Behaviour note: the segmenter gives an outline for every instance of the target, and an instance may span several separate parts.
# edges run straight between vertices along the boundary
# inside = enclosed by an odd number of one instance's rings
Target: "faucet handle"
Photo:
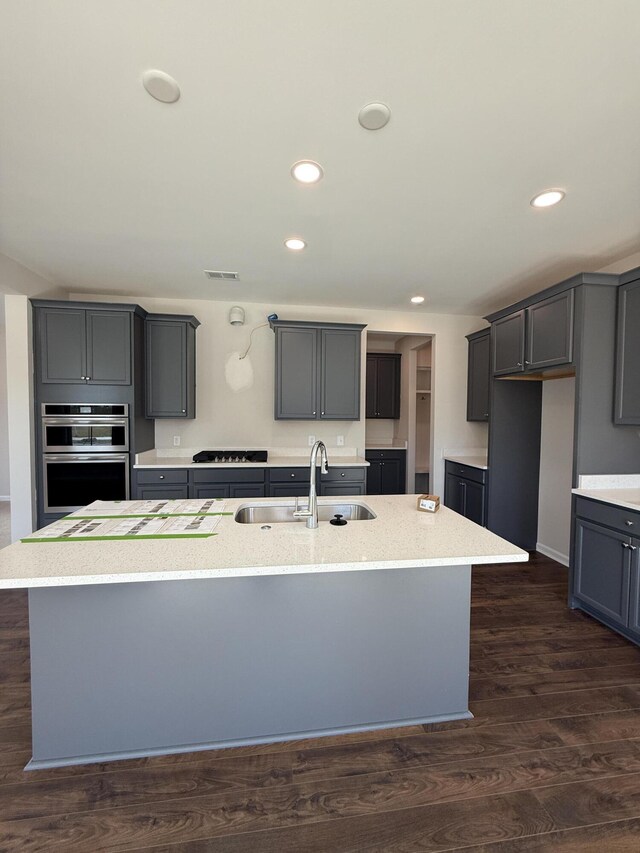
[[[306,509],[302,510],[299,507],[299,498],[297,495],[295,498],[295,506],[293,514],[293,517],[298,518],[309,518],[312,514],[308,505]]]

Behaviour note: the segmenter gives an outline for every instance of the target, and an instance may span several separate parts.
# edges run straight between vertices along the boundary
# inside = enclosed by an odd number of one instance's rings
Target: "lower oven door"
[[[43,454],[44,514],[53,514],[75,511],[96,500],[125,500],[129,498],[129,454],[66,454]]]

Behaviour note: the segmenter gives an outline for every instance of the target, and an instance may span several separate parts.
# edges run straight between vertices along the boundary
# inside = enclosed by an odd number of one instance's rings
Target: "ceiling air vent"
[[[204,272],[206,276],[210,279],[232,281],[239,281],[239,273],[232,271],[225,271],[205,270]]]

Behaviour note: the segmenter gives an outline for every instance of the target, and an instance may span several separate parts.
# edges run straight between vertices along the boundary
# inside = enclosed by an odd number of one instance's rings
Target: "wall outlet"
[[[180,446],[181,442],[181,437],[178,435],[174,435],[173,438],[173,445],[177,447]]]
[[[308,438],[308,445],[312,447],[315,443],[316,439],[315,435],[309,435]]]
[[[338,447],[344,446],[344,435],[337,435],[337,441],[336,443]]]

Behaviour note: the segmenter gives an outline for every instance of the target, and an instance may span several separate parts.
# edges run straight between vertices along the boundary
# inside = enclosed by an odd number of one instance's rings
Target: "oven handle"
[[[44,462],[98,462],[102,463],[117,462],[128,462],[129,458],[128,454],[109,454],[105,453],[87,454],[81,454],[66,453],[62,454],[44,454]]]
[[[47,416],[42,419],[44,426],[107,426],[111,425],[122,426],[128,426],[128,418],[106,416],[92,416],[78,417],[56,416]]]

